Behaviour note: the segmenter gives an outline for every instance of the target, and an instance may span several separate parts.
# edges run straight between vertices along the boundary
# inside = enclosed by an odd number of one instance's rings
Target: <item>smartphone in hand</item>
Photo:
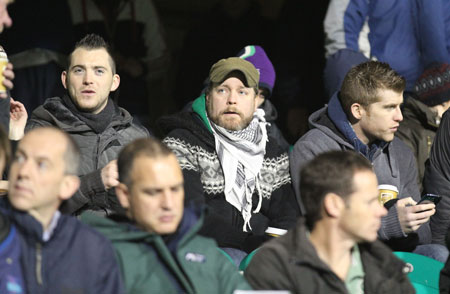
[[[419,202],[415,205],[421,204],[425,204],[434,203],[436,206],[438,203],[442,198],[442,196],[435,194],[426,194],[424,195],[423,195]]]

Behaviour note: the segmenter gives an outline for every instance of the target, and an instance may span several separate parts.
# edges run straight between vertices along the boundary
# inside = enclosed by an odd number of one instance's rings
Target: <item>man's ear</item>
[[[325,196],[324,201],[324,209],[328,216],[332,218],[337,218],[341,215],[342,211],[345,207],[345,204],[343,199],[338,195],[334,193],[329,193]]]
[[[357,120],[361,120],[361,118],[365,115],[366,111],[362,105],[358,103],[353,103],[351,106],[351,113],[354,119],[355,118]]]
[[[61,200],[66,200],[72,197],[78,189],[80,185],[80,180],[78,176],[74,175],[65,175],[62,182],[60,189],[60,196]]]
[[[118,74],[114,74],[113,76],[113,80],[112,84],[111,89],[110,91],[114,91],[119,87],[120,83],[120,76]]]
[[[126,210],[128,210],[130,206],[129,195],[130,197],[128,187],[124,184],[123,183],[119,183],[115,188],[116,194],[119,201],[122,207]]]
[[[61,80],[63,85],[66,90],[67,88],[66,80],[67,78],[67,72],[65,71],[64,70],[61,74]]]

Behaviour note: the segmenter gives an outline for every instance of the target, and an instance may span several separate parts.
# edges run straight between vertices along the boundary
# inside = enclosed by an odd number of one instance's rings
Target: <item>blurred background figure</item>
[[[34,109],[43,103],[46,98],[61,95],[65,92],[61,84],[60,76],[66,64],[67,55],[73,44],[72,27],[69,10],[66,1],[56,0],[36,0],[34,1],[15,1],[10,7],[10,14],[15,20],[14,26],[1,35],[0,42],[5,49],[11,62],[14,66],[16,86],[11,91],[11,96],[22,102],[30,113]]]
[[[418,184],[422,191],[422,182],[425,170],[425,163],[428,158],[435,135],[440,123],[443,113],[450,107],[450,65],[443,63],[433,63],[427,67],[418,80],[412,93],[405,99],[402,112],[403,114],[403,120],[400,124],[396,136],[406,143],[412,150],[416,158],[418,171]]]
[[[117,71],[121,78],[121,86],[114,99],[118,105],[127,109],[145,125],[149,126],[152,119],[150,115],[150,109],[154,107],[154,103],[160,103],[161,98],[158,90],[162,87],[157,84],[165,83],[166,75],[170,57],[164,36],[163,29],[160,23],[158,14],[151,0],[68,0],[71,12],[74,28],[74,35],[77,40],[89,33],[98,34],[111,44],[113,51],[113,56],[117,64]]]

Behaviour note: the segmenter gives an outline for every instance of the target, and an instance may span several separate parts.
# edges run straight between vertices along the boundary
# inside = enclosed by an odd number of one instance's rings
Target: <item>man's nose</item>
[[[32,170],[32,164],[30,160],[26,160],[21,163],[17,163],[18,165],[18,175],[21,177],[25,177],[29,176],[29,175]]]
[[[91,78],[92,74],[88,71],[90,70],[86,70],[84,73],[83,78],[83,83],[86,84],[90,84],[91,82]]]
[[[403,120],[403,117],[402,112],[400,108],[400,106],[396,108],[396,112],[394,118],[394,120],[399,122]]]
[[[173,195],[171,191],[166,191],[165,193],[164,191],[161,202],[161,206],[166,209],[171,209],[173,205]]]
[[[7,10],[5,13],[5,15],[3,21],[4,25],[9,28],[10,27],[12,26],[12,20]]]
[[[227,101],[227,104],[235,104],[237,101],[238,97],[238,93],[236,91],[232,90],[233,91],[230,91]]]

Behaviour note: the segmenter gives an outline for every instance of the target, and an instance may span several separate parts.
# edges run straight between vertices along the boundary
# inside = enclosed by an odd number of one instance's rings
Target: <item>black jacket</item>
[[[423,184],[424,192],[442,195],[442,200],[436,205],[436,212],[431,218],[430,224],[432,236],[432,242],[445,245],[445,236],[446,236],[450,226],[450,130],[450,116],[448,111],[444,113],[444,114],[436,135],[434,142],[432,146],[429,159],[426,165]]]
[[[307,236],[304,220],[300,219],[295,229],[280,237],[265,244],[255,255],[245,272],[245,277],[252,287],[257,290],[287,290],[297,294],[309,294],[348,293],[345,283],[319,258],[315,249]],[[404,293],[416,293],[404,271],[404,263],[393,255],[390,249],[379,241],[378,242],[358,244],[364,271],[364,293]]]

